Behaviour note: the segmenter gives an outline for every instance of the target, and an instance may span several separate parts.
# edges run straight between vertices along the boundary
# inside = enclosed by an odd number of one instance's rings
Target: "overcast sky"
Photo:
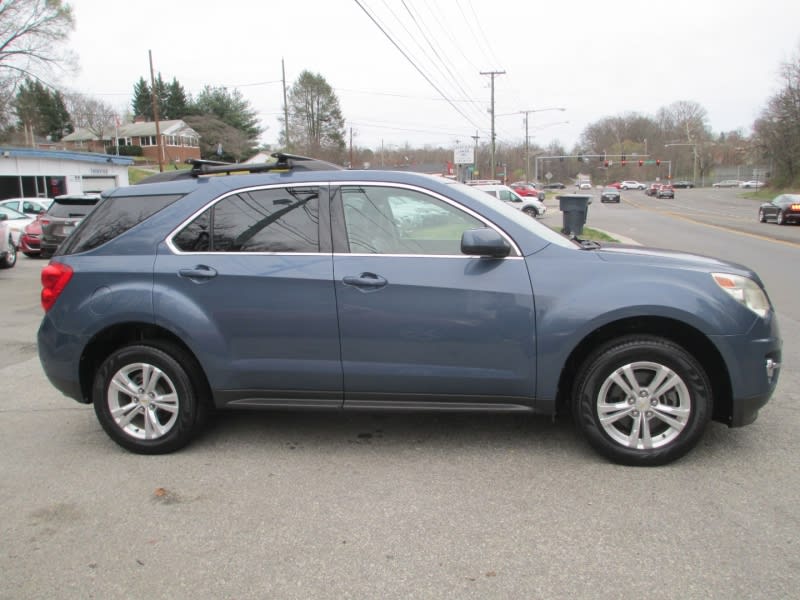
[[[355,144],[368,147],[472,144],[476,133],[483,144],[490,137],[490,77],[480,72],[506,71],[495,77],[496,134],[499,142],[522,143],[525,135],[523,111],[540,111],[529,114],[529,136],[540,146],[556,139],[570,149],[587,125],[606,117],[633,112],[648,116],[678,100],[696,101],[706,109],[713,131],[748,130],[770,97],[781,87],[780,66],[800,52],[800,1],[774,0],[730,2],[703,0],[644,1],[612,0],[534,2],[521,0],[304,0],[297,1],[211,0],[71,0],[77,25],[70,44],[80,63],[80,74],[66,82],[70,89],[102,99],[123,112],[130,106],[132,86],[141,76],[149,80],[148,50],[152,51],[154,67],[167,82],[176,77],[189,94],[197,94],[205,84],[239,89],[260,116],[265,143],[277,143],[282,106],[281,59],[285,61],[288,87],[304,69],[322,75],[334,89]],[[562,106],[566,111],[543,110]]]

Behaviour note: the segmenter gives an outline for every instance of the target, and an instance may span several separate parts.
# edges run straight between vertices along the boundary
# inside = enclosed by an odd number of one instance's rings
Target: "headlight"
[[[749,278],[738,275],[722,273],[712,273],[711,275],[716,283],[725,291],[739,303],[751,310],[761,317],[765,317],[770,308],[770,304],[764,291],[758,284]]]

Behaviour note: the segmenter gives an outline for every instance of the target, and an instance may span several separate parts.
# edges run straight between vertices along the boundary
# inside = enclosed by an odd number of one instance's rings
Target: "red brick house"
[[[62,141],[68,149],[114,154],[114,146],[138,146],[142,148],[142,155],[154,162],[158,162],[159,145],[157,143],[155,122],[142,121],[118,126],[106,133],[101,137],[86,129],[79,129],[63,138]],[[163,152],[162,163],[184,162],[188,158],[200,158],[199,134],[181,120],[159,121]]]

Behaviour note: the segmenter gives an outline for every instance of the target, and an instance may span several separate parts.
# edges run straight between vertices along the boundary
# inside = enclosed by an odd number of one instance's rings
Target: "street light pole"
[[[525,153],[526,165],[525,178],[526,182],[530,181],[529,174],[529,128],[528,115],[531,113],[541,112],[554,110],[565,111],[566,109],[562,107],[547,107],[549,108],[527,110],[519,111],[520,113],[525,115]],[[533,179],[538,182],[538,172]],[[538,171],[536,167],[534,171]]]

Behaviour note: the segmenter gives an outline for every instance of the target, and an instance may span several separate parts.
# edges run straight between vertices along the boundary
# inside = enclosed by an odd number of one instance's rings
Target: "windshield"
[[[8,220],[23,219],[27,219],[29,217],[9,207],[5,206],[0,206],[0,214],[5,215]]]
[[[498,199],[486,193],[469,186],[456,182],[450,184],[477,201],[489,205],[495,210],[502,213],[503,216],[526,228],[534,234],[548,242],[567,248],[578,249],[577,245],[557,232],[542,224],[533,218]]]

